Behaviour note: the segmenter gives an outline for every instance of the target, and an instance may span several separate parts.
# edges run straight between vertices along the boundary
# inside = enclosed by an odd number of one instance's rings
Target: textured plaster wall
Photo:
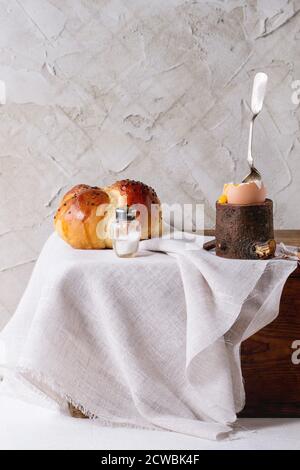
[[[52,229],[52,217],[60,196],[70,185],[80,182],[105,184],[122,177],[138,178],[154,186],[164,202],[205,202],[207,227],[214,224],[214,204],[224,182],[237,180],[247,172],[246,155],[250,95],[253,74],[263,69],[271,76],[266,106],[257,124],[255,139],[255,153],[259,169],[263,172],[270,195],[276,200],[276,224],[278,228],[300,228],[299,184],[300,180],[299,106],[292,103],[292,82],[300,78],[300,1],[276,0],[224,1],[178,0],[0,0],[0,79],[6,83],[7,103],[0,108],[0,328],[11,316],[22,293],[41,247]]]

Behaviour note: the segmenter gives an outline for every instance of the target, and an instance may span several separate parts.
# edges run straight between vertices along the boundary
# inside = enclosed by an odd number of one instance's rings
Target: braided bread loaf
[[[142,233],[141,238],[145,239],[160,235],[162,222],[161,215],[160,201],[155,191],[150,187],[142,183],[131,180],[121,180],[106,188],[93,187],[83,184],[75,186],[69,191],[64,196],[54,218],[55,229],[62,238],[74,248],[83,249],[93,249],[112,248],[112,243],[110,232],[110,227],[115,218],[115,209],[118,207],[132,207],[136,208],[138,216],[136,217],[141,221]]]

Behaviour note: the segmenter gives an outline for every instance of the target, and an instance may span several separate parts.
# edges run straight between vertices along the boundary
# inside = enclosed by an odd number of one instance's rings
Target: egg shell
[[[242,205],[247,204],[261,203],[265,201],[266,197],[266,187],[262,184],[260,188],[255,182],[250,183],[243,183],[238,185],[230,184],[224,186],[224,192],[227,196],[228,204],[240,204]]]

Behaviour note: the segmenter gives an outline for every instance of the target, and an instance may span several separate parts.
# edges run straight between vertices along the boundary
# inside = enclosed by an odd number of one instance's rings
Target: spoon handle
[[[251,169],[254,165],[254,160],[252,155],[252,151],[253,133],[253,129],[255,117],[254,115],[250,122],[249,136],[248,149],[247,160],[250,167]]]
[[[260,113],[263,107],[264,99],[265,99],[266,89],[268,80],[268,76],[264,73],[261,73],[261,72],[256,74],[254,78],[253,85],[251,101],[251,108],[253,115],[256,115]]]
[[[250,168],[254,167],[254,162],[252,154],[253,129],[255,119],[262,109],[264,101],[268,79],[268,76],[264,73],[257,73],[254,78],[252,93],[251,102],[251,110],[253,114],[252,118],[250,122],[249,138],[248,149],[248,154],[247,158]]]

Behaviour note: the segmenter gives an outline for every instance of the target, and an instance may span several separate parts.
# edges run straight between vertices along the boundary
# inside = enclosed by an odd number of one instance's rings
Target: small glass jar
[[[125,258],[129,258],[134,256],[137,252],[139,247],[139,243],[141,235],[141,229],[140,222],[136,218],[136,211],[128,209],[127,208],[120,208],[116,209],[116,219],[113,223],[111,227],[111,236],[113,243],[113,248],[118,257]]]

